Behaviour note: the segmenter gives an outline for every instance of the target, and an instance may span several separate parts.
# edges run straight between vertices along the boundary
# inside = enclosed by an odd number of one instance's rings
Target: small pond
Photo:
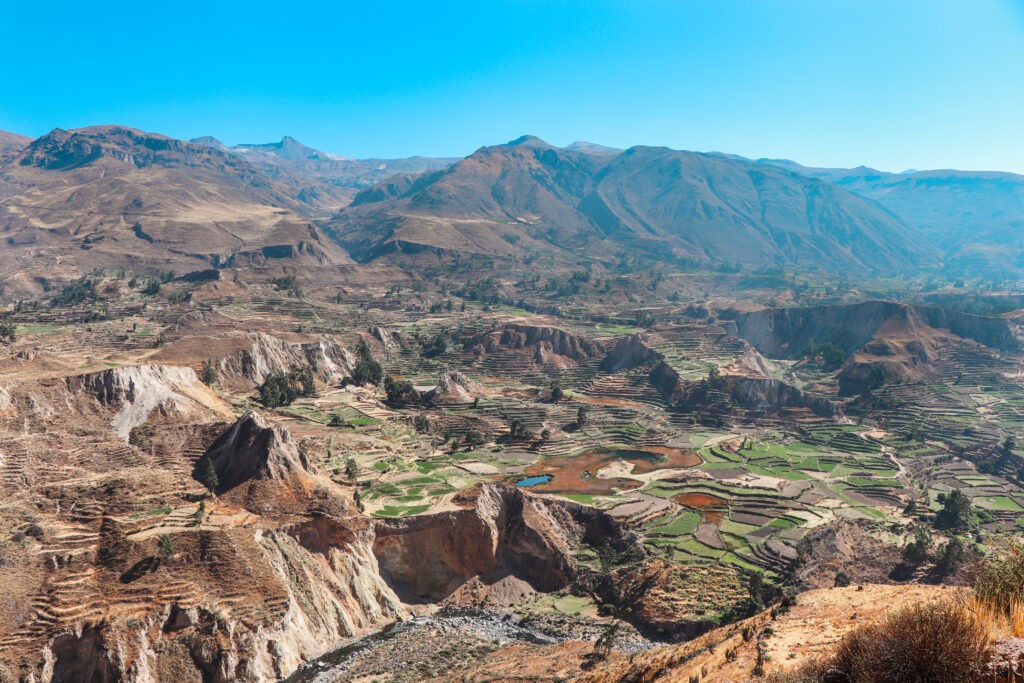
[[[550,482],[552,478],[552,475],[536,475],[527,477],[516,482],[516,485],[520,487],[530,487]]]

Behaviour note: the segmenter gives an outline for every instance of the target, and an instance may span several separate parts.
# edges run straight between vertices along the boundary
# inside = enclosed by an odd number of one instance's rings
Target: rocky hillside
[[[866,167],[848,169],[836,168],[810,168],[787,160],[759,160],[764,164],[780,167],[810,177],[818,178],[877,202],[950,253],[960,265],[978,269],[987,262],[998,263],[1003,266],[1018,265],[1020,246],[1016,236],[1024,225],[1024,176],[1014,173],[954,170],[950,169],[889,173]]]
[[[615,155],[557,148],[528,135],[508,144],[485,148],[444,170],[377,186],[358,195],[350,208],[334,216],[328,228],[358,260],[369,261],[390,253],[477,254],[525,256],[537,252],[559,253],[565,258],[602,254],[612,245],[623,245],[664,255],[755,264],[787,263],[856,271],[897,269],[933,260],[936,252],[920,244],[914,232],[877,205],[823,182],[785,171],[720,156],[638,146]]]
[[[763,373],[756,367],[764,362],[750,364],[753,368],[736,366],[715,379],[688,380],[659,352],[652,348],[643,334],[635,334],[619,340],[602,361],[602,369],[613,371],[634,368],[643,368],[649,371],[648,379],[665,400],[681,410],[722,414],[732,411],[744,411],[754,414],[777,414],[792,410],[806,410],[818,416],[833,417],[841,414],[841,409],[837,403],[821,396],[817,396]],[[758,353],[748,351],[755,359]]]
[[[838,378],[842,393],[854,393],[883,380],[902,382],[936,377],[942,363],[949,360],[953,351],[966,349],[977,357],[1020,350],[1022,341],[1022,331],[1017,323],[1007,318],[974,315],[932,305],[910,305],[879,301],[869,301],[850,305],[830,305],[802,308],[765,309],[737,315],[728,326],[760,352],[771,358],[800,359],[806,355],[809,348],[835,345],[847,359]],[[872,381],[872,370],[879,368],[883,374]]]
[[[0,267],[6,274],[46,264],[59,266],[50,276],[87,272],[97,267],[126,268],[142,274],[171,269],[180,272],[236,265],[262,266],[268,263],[323,265],[349,262],[347,256],[307,221],[312,207],[295,196],[287,185],[274,181],[240,157],[205,146],[117,126],[102,126],[69,131],[57,129],[0,158],[0,228],[7,237]]]

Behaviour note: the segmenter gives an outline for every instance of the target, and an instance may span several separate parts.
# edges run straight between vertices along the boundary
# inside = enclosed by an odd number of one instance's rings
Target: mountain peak
[[[235,151],[243,154],[252,153],[272,155],[288,161],[325,160],[344,160],[344,158],[326,153],[307,146],[291,136],[285,135],[279,142],[256,144],[243,144],[233,147]]]
[[[190,140],[190,142],[223,151],[227,151],[227,148],[222,141],[212,136],[200,136]]]
[[[584,141],[576,141],[563,148],[568,151],[572,151],[590,154],[617,154],[623,151],[621,148],[617,148]]]
[[[539,137],[527,134],[519,137],[506,143],[506,146],[518,146],[529,147],[550,148],[554,148],[554,146],[539,138]]]

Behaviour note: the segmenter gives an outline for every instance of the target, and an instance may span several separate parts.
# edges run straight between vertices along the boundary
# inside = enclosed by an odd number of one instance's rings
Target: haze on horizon
[[[721,0],[714,2],[497,0],[489,2],[392,3],[386,13],[361,3],[293,3],[285,16],[277,4],[262,1],[231,7],[194,2],[142,6],[118,1],[98,7],[71,3],[57,8],[16,0],[4,12],[11,27],[0,49],[5,71],[0,97],[0,129],[35,136],[52,129],[116,123],[186,139],[210,134],[229,144],[276,141],[286,134],[320,150],[349,157],[458,156],[529,133],[560,146],[580,139],[621,148],[639,144],[794,160],[810,166],[869,166],[885,170],[949,168],[1024,172],[1024,139],[1019,132],[1019,117],[1024,108],[1024,81],[1005,76],[1024,60],[1024,1],[982,0],[975,2],[819,2],[796,0],[762,3]],[[60,40],[42,40],[33,28],[52,24],[56,16],[65,27]]]

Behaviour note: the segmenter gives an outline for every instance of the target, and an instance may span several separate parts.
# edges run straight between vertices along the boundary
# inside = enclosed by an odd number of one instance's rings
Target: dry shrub
[[[1024,543],[1014,542],[1004,547],[997,553],[976,566],[970,577],[973,589],[973,596],[970,609],[993,628],[1007,628],[1015,637],[1024,637]]]
[[[990,657],[990,638],[987,626],[964,606],[951,602],[931,605],[913,606],[899,610],[880,623],[862,626],[846,635],[830,658],[811,662],[793,673],[778,679],[796,683],[966,683],[979,680]]]

